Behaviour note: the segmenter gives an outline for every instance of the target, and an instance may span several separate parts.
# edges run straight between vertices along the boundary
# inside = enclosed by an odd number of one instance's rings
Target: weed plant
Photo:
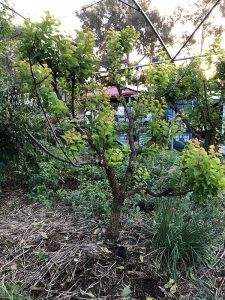
[[[19,286],[13,283],[5,283],[3,279],[0,283],[0,299],[9,300],[30,300],[32,299],[30,295],[26,292],[22,290]]]
[[[35,201],[40,203],[50,208],[54,203],[54,198],[56,198],[57,192],[59,188],[59,185],[62,180],[62,173],[63,165],[54,160],[50,160],[48,161],[43,161],[38,164],[38,168],[36,172],[32,173],[28,181],[28,186],[30,190],[28,194],[28,199],[31,201]]]

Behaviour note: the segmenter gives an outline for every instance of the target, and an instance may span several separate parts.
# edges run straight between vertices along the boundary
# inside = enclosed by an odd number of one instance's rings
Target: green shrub
[[[1,188],[5,180],[5,175],[6,169],[7,167],[4,163],[0,162],[0,190],[1,192]]]
[[[221,159],[221,153],[214,150],[215,146],[210,146],[209,153],[206,152],[205,149],[200,146],[200,142],[197,140],[190,142],[185,148],[182,154],[181,159],[181,168],[183,173],[182,180],[188,186],[193,190],[193,195],[195,199],[199,202],[204,203],[209,199],[218,195],[220,192],[225,190],[225,167]]]
[[[157,190],[163,190],[169,188],[173,189],[177,187],[182,190],[180,179],[181,179],[180,175],[180,171],[178,167],[180,153],[168,151],[163,151],[155,152],[151,149],[145,152],[141,156],[139,162],[139,168],[145,168],[147,173],[149,173],[149,177],[145,180],[149,186],[153,187]]]
[[[190,202],[186,199],[182,202],[175,201],[169,202],[163,202],[155,213],[153,223],[153,244],[156,250],[157,256],[157,261],[158,265],[165,268],[164,270],[169,271],[176,279],[178,267],[185,269],[189,267],[194,267],[199,264],[207,264],[212,257],[212,247],[215,236],[208,212],[201,209],[192,207]]]
[[[53,202],[55,194],[55,192],[51,189],[47,187],[44,185],[40,185],[35,187],[27,194],[27,196],[28,200],[32,202],[37,202],[49,208],[50,208],[53,206]]]
[[[112,198],[110,188],[106,179],[101,181],[85,181],[80,185],[78,190],[72,192],[67,194],[64,198],[65,204],[71,205],[77,209],[81,212],[83,216],[97,215],[101,216],[105,219],[109,218],[110,212],[110,206]]]
[[[28,194],[28,199],[32,201],[36,201],[48,207],[52,206],[54,198],[57,198],[57,193],[59,184],[62,180],[62,174],[63,164],[60,163],[54,160],[50,160],[48,161],[43,161],[38,164],[38,169],[35,173],[31,173],[30,177],[28,181],[28,184],[30,191]]]
[[[46,162],[48,159],[46,155],[38,149],[32,144],[28,140],[24,140],[23,144],[20,148],[17,154],[9,160],[9,162],[7,166],[7,176],[12,178],[15,185],[16,186],[23,186],[27,187],[27,185],[30,189],[30,183],[32,179],[33,174],[37,174],[38,173],[40,168],[39,166],[39,162]]]
[[[2,280],[0,283],[0,299],[9,300],[30,300],[32,299],[30,295],[26,292],[21,289],[18,285],[11,283],[6,283]]]
[[[37,173],[33,173],[30,179],[29,180],[29,184],[32,188],[33,187],[41,185],[44,185],[50,188],[52,188],[56,187],[59,183],[61,179],[61,174],[62,166],[55,160],[48,160],[50,161],[42,162],[38,163],[38,168],[39,168]]]
[[[93,181],[95,180],[97,181],[102,180],[106,178],[104,171],[98,167],[94,166],[87,166],[80,169],[75,169],[78,170],[79,174],[78,174],[80,178],[81,181],[85,180],[89,181],[89,180]]]

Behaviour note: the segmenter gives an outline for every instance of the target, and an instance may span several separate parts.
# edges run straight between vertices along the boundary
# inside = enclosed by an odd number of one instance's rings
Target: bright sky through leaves
[[[49,11],[52,14],[59,18],[62,24],[61,26],[62,30],[67,32],[74,36],[74,31],[80,28],[80,24],[79,19],[75,16],[75,12],[81,9],[83,7],[99,1],[95,0],[65,0],[61,1],[57,0],[8,0],[10,5],[17,11],[24,16],[30,18],[34,21],[38,20],[44,13],[45,11]],[[151,0],[152,5],[152,9],[158,9],[162,15],[170,15],[174,14],[174,11],[178,5],[191,11],[193,9],[192,4],[197,2],[194,0]],[[181,28],[181,24],[177,24],[174,28],[174,32],[180,35],[186,31],[191,33],[193,31],[194,27],[187,24]],[[198,41],[193,49],[193,54],[200,53],[200,45],[201,29],[195,35],[195,37]],[[172,54],[175,54],[181,45],[178,43],[169,48]],[[217,24],[221,24],[225,26],[225,21],[220,18],[215,18]],[[19,24],[23,23],[23,19],[17,16],[15,21]],[[210,18],[218,14],[218,7],[213,12]],[[222,44],[225,46],[225,37],[223,34]],[[181,52],[181,56],[185,56],[185,51]],[[212,43],[213,39],[212,36],[208,38]],[[209,8],[212,6],[209,4]],[[193,10],[193,14],[196,12]],[[207,48],[207,42],[206,45]]]
[[[77,10],[81,9],[82,6],[87,5],[94,3],[94,0],[65,0],[61,1],[49,0],[10,0],[9,3],[20,13],[26,17],[30,17],[32,20],[36,20],[38,18],[43,15],[44,11],[48,11],[53,14],[60,18],[62,24],[62,28],[67,31],[73,33],[74,29],[79,28],[79,20],[75,17],[74,12]],[[158,8],[162,14],[168,14],[173,11],[175,7],[179,4],[183,6],[189,1],[187,0],[171,0],[167,1],[163,0],[152,0],[152,5],[153,3],[154,8]],[[17,21],[22,22],[18,16]]]

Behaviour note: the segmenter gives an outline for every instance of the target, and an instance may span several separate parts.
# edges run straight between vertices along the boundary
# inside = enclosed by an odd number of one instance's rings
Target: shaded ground
[[[224,296],[223,292],[224,280],[224,267],[223,263],[224,251],[221,247],[217,252],[217,260],[212,271],[201,269],[201,281],[198,280],[198,285],[188,282],[180,277],[178,285],[171,293],[163,286],[169,281],[168,277],[156,275],[153,259],[154,254],[147,246],[148,236],[143,231],[143,226],[139,221],[131,226],[125,225],[122,232],[119,245],[113,245],[104,237],[105,227],[98,219],[83,219],[70,208],[61,205],[52,210],[37,204],[27,205],[24,192],[20,190],[11,192],[7,190],[0,195],[0,280],[7,282],[13,282],[31,293],[33,299],[59,299],[63,300],[70,299],[153,299],[201,299],[222,300]],[[121,296],[127,293],[127,297]]]

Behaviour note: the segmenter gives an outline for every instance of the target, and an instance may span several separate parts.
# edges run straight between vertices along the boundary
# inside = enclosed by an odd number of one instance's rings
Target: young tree
[[[167,148],[172,136],[177,135],[181,132],[181,123],[177,120],[172,120],[169,127],[165,117],[168,105],[164,95],[175,68],[169,64],[149,70],[146,77],[147,92],[141,94],[130,103],[127,103],[122,91],[126,85],[134,80],[134,70],[131,66],[128,58],[135,46],[139,36],[132,26],[120,31],[109,31],[107,37],[107,57],[108,73],[107,77],[103,79],[96,73],[99,63],[94,54],[94,38],[91,32],[80,32],[74,41],[68,36],[64,36],[58,29],[58,21],[48,15],[41,22],[33,23],[26,21],[23,28],[23,36],[20,42],[20,49],[22,61],[19,66],[24,86],[29,93],[31,98],[35,98],[42,111],[56,141],[57,148],[53,153],[37,140],[30,131],[26,131],[31,139],[36,142],[43,151],[55,158],[78,167],[89,165],[95,165],[104,170],[111,188],[112,196],[111,214],[108,232],[110,238],[116,239],[119,235],[121,210],[126,199],[142,191],[154,197],[183,195],[188,191],[177,184],[157,191],[145,180],[149,175],[147,169],[139,164],[139,160],[145,151],[150,149]],[[109,97],[106,92],[106,85],[117,87],[120,103],[124,108],[128,119],[126,130],[129,140],[128,145],[123,146],[118,143],[117,131],[118,125],[114,118],[115,112]],[[137,137],[143,126],[141,120],[148,114],[152,115],[144,126],[144,130],[149,138],[144,144],[140,145],[137,141]],[[63,141],[57,136],[56,127],[63,128]],[[124,171],[122,176],[118,176],[117,170],[123,166]],[[59,120],[55,125],[51,124],[53,119]]]
[[[39,105],[42,109],[45,117],[57,142],[58,152],[51,155],[78,167],[86,165],[98,165],[105,170],[113,196],[112,210],[109,231],[109,235],[114,238],[118,236],[120,226],[119,223],[122,206],[126,198],[136,192],[130,190],[132,177],[136,169],[137,157],[144,151],[145,145],[138,147],[136,139],[138,129],[135,122],[148,113],[152,113],[152,120],[148,125],[148,129],[152,136],[151,140],[147,142],[146,147],[157,143],[157,139],[162,143],[167,143],[167,138],[170,134],[164,116],[166,108],[166,104],[164,100],[153,99],[151,96],[143,95],[132,103],[133,109],[129,106],[122,94],[122,90],[127,81],[132,79],[132,69],[128,69],[121,74],[117,70],[121,67],[124,56],[128,56],[135,46],[138,36],[134,28],[130,27],[120,32],[110,31],[107,39],[109,72],[107,80],[108,85],[115,85],[118,90],[120,101],[124,107],[129,121],[128,125],[129,147],[123,147],[117,143],[116,129],[117,125],[114,120],[114,111],[111,102],[102,85],[96,79],[97,61],[94,55],[94,38],[90,32],[80,32],[74,42],[67,36],[63,36],[58,30],[58,22],[48,15],[40,23],[25,22],[23,37],[20,44],[20,52],[27,63],[20,63],[20,69],[25,85],[30,87],[30,97],[35,97]],[[65,143],[60,141],[52,124],[51,119],[60,115],[60,120],[57,125],[62,127],[64,131],[63,139]],[[120,183],[116,175],[116,168],[123,163],[127,164],[125,173]],[[148,192],[153,195],[158,195],[149,188]],[[158,194],[170,194],[170,191],[163,191]],[[174,126],[173,131],[177,132],[179,126]],[[28,131],[29,136],[39,143]],[[64,157],[59,157],[60,150]],[[29,80],[31,72],[32,82]],[[47,150],[43,145],[42,150]]]

